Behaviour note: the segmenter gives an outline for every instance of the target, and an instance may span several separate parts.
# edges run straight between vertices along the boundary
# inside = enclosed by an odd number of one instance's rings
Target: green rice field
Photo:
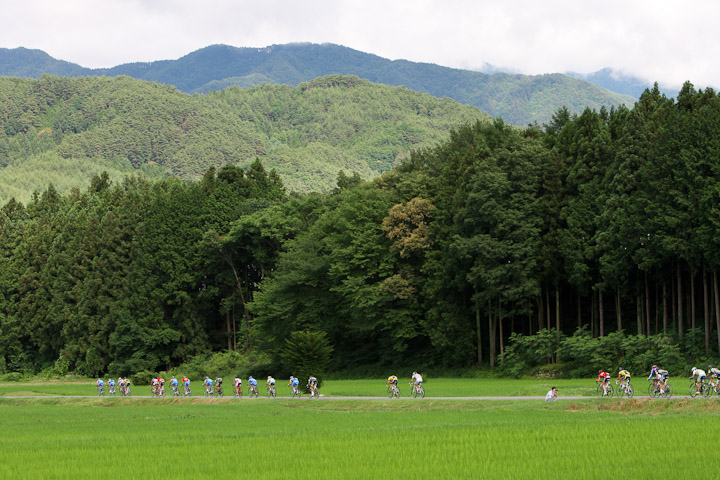
[[[695,462],[697,452],[711,453],[720,439],[717,426],[720,403],[718,399],[646,400],[562,400],[548,404],[540,400],[305,400],[255,400],[78,398],[21,399],[8,397],[7,392],[0,402],[0,478],[16,479],[25,478],[82,479],[94,476],[114,478],[288,478],[292,476],[318,478],[378,478],[390,476],[412,478],[606,478],[610,475],[636,479],[658,478],[658,468],[664,478],[686,478],[706,470]]]

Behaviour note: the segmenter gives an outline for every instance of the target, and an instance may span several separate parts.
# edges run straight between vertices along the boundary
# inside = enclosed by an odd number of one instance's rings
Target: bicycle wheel
[[[422,398],[424,398],[425,394],[424,387],[420,387],[418,393],[418,395]]]
[[[633,385],[628,384],[626,387],[625,391],[625,395],[629,398],[632,398],[634,395],[634,390],[632,386]]]
[[[700,394],[700,392],[699,392],[697,383],[696,381],[690,384],[689,391],[690,396],[694,398]]]
[[[603,387],[602,383],[601,383],[597,385],[596,391],[596,395],[601,398],[605,397],[606,396]]]
[[[668,382],[663,389],[663,394],[662,394],[664,397],[670,399],[673,393],[673,391],[672,387]]]
[[[711,385],[707,384],[703,384],[702,389],[701,388],[703,397],[708,397],[712,395],[713,391],[713,389]]]
[[[410,388],[412,388],[412,398],[416,398],[418,394],[417,390],[414,386]]]
[[[399,388],[395,387],[393,388],[394,392],[393,392],[395,397],[399,398],[400,397],[400,393]]]

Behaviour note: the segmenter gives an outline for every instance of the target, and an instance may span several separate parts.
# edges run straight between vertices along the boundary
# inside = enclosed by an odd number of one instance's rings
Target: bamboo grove
[[[198,183],[130,177],[115,185],[105,176],[97,176],[87,190],[59,196],[52,186],[25,205],[10,200],[0,214],[0,370],[37,371],[48,368],[91,374],[131,372],[167,368],[209,351],[264,351],[276,359],[292,331],[324,331],[334,348],[333,369],[375,365],[494,365],[512,333],[531,335],[544,330],[572,333],[580,326],[599,338],[617,330],[640,335],[664,335],[679,345],[687,359],[718,354],[720,347],[720,97],[711,89],[697,91],[687,82],[675,100],[667,98],[656,89],[646,91],[634,107],[570,114],[563,108],[548,125],[517,129],[498,120],[466,124],[452,131],[448,142],[414,153],[397,168],[370,182],[340,173],[335,190],[324,194],[287,194],[275,172],[267,173],[258,161],[246,170],[231,166],[209,170]]]

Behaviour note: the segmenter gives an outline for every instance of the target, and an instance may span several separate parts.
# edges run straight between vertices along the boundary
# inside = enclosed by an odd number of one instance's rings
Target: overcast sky
[[[579,0],[273,0],[0,0],[3,19],[0,31],[0,47],[11,48],[20,46],[43,50],[58,59],[74,62],[86,67],[108,67],[127,62],[174,59],[211,44],[225,44],[240,47],[257,47],[294,42],[334,43],[387,58],[436,63],[445,66],[475,69],[486,63],[527,74],[575,71],[586,73],[609,67],[675,88],[688,79],[699,87],[720,85],[720,64],[717,60],[720,44],[717,22],[720,17],[720,1],[616,0],[595,1]]]

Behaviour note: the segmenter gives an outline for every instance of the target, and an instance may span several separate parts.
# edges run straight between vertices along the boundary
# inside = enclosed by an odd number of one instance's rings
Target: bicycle
[[[627,398],[632,398],[634,394],[634,390],[632,386],[629,381],[627,383],[623,383],[616,380],[615,382],[617,386],[618,385],[619,385],[618,390],[618,396],[620,397],[627,396]]]
[[[298,387],[296,386],[291,386],[291,398],[300,397],[301,395],[301,394]]]
[[[115,388],[114,386],[110,386],[109,389],[108,394],[114,396],[116,393]]]
[[[653,398],[662,397],[667,398],[671,398],[672,394],[672,386],[665,380],[661,380],[656,382],[649,380],[647,382],[651,382],[648,386],[648,396]]]
[[[173,396],[179,396],[179,391],[178,387],[173,385],[172,388],[172,392]]]
[[[105,394],[104,387],[102,386],[98,386],[98,396],[104,396]]]
[[[191,390],[190,386],[186,385],[185,385],[183,390],[184,396],[191,396]]]
[[[251,385],[249,385],[249,396],[252,397],[254,396],[256,399],[258,396],[258,390],[257,386]]]
[[[126,386],[121,389],[121,394],[126,397],[130,395],[131,390],[129,385],[124,385]]]
[[[606,384],[607,389],[603,389],[603,382],[600,382],[597,386],[597,396],[601,398],[612,398],[614,394],[614,390],[612,385],[609,383]]]
[[[707,386],[706,392],[706,396],[711,396],[714,394],[720,396],[720,382],[718,381],[714,381],[711,379]]]
[[[222,386],[218,384],[216,387],[217,395],[221,397],[223,396],[223,391]]]
[[[275,398],[276,396],[276,390],[274,384],[273,386],[269,386],[271,387],[267,390],[267,397],[270,398]]]
[[[315,385],[311,385],[310,387],[311,399],[314,398],[319,398],[319,396],[318,387]]]
[[[708,385],[703,382],[699,383],[697,380],[692,382],[689,388],[689,393],[691,397],[702,396],[709,396]]]
[[[238,384],[238,385],[235,386],[235,398],[242,398],[243,395],[242,390],[242,386]]]
[[[398,399],[400,396],[400,392],[397,386],[398,385],[390,384],[387,388],[387,393],[389,398],[397,397]]]
[[[205,393],[204,396],[212,396],[214,395],[214,391],[211,386],[206,385],[205,389]]]
[[[416,397],[424,398],[425,394],[424,387],[421,386],[423,385],[417,385],[413,383],[409,383],[412,387],[412,398],[418,398]]]

